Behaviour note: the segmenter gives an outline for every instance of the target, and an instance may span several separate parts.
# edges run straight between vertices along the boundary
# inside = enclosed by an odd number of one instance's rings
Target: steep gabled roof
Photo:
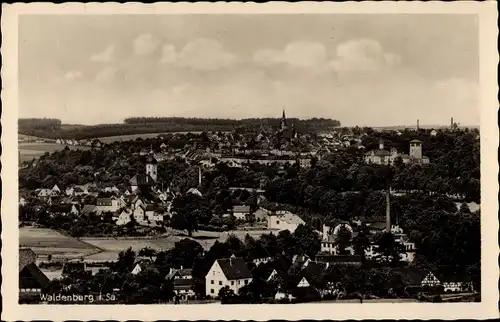
[[[20,249],[19,250],[19,272],[27,265],[35,262],[36,260],[36,255],[32,249],[30,248],[22,248]]]
[[[138,174],[136,175],[130,179],[130,185],[134,186],[147,185],[152,185],[154,184],[154,180],[152,179],[150,175],[140,174]]]
[[[244,279],[253,277],[248,267],[243,258],[238,258],[234,257],[234,258],[219,259],[217,260],[224,274],[228,280]]]
[[[30,263],[25,266],[20,270],[19,275],[19,288],[24,289],[43,288],[48,285],[50,281],[48,277],[37,267],[35,263]]]

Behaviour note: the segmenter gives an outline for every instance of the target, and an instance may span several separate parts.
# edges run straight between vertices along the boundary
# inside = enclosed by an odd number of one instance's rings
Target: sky
[[[284,108],[288,117],[301,118],[323,117],[337,119],[345,126],[364,126],[415,125],[418,118],[421,124],[449,124],[451,116],[462,125],[479,125],[479,47],[477,18],[473,15],[371,14],[235,15],[183,15],[47,15],[21,16],[19,22],[19,117],[54,117],[70,124],[94,124],[122,122],[127,117],[164,116],[230,118],[280,117]]]

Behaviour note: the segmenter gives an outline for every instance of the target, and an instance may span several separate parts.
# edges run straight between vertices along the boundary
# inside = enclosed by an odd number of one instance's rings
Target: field
[[[117,141],[128,141],[135,140],[138,138],[144,139],[155,138],[159,135],[164,134],[165,134],[188,133],[189,132],[164,132],[160,133],[148,133],[140,134],[122,135],[118,136],[100,137],[98,138],[101,142],[106,143],[111,143]],[[190,132],[190,133],[197,134],[202,133],[200,132],[192,131],[194,132]]]
[[[173,248],[176,242],[188,237],[183,234],[173,234],[168,236],[155,238],[143,239],[115,238],[95,238],[91,237],[87,238],[81,238],[84,242],[104,250],[102,252],[93,254],[85,257],[86,261],[109,261],[116,260],[120,252],[130,247],[135,251],[138,251],[143,248],[148,247],[158,251],[163,250],[167,250]],[[192,239],[199,243],[206,251],[218,240],[222,242],[226,240],[229,235],[232,234],[243,240],[247,233],[256,238],[260,237],[261,234],[269,233],[269,231],[243,231],[237,230],[239,231],[222,232],[224,233],[203,231],[194,232]]]
[[[54,259],[59,258],[78,258],[82,257],[89,261],[113,261],[117,259],[120,252],[130,247],[136,252],[143,248],[149,247],[158,251],[172,249],[177,241],[188,238],[186,234],[175,231],[171,231],[168,235],[155,238],[136,238],[90,237],[78,239],[67,236],[50,229],[26,226],[19,229],[20,241],[20,247],[30,247],[40,257],[45,257],[51,254]],[[198,231],[193,233],[192,239],[201,244],[204,249],[208,250],[217,240],[223,242],[232,234],[243,240],[248,232],[254,239],[270,232],[265,230],[252,231],[236,230],[237,231],[221,232]]]
[[[75,258],[84,256],[101,251],[95,247],[68,236],[63,235],[56,231],[50,229],[26,226],[19,228],[19,243],[20,247],[29,247],[39,256],[44,257],[50,254],[55,258],[61,257],[68,258]]]
[[[56,151],[64,149],[67,145],[63,145],[54,143],[20,143],[18,146],[20,153],[20,161],[28,161],[34,159],[32,158],[37,158],[47,152],[52,153]],[[85,146],[67,146],[71,149],[89,149],[89,147]]]

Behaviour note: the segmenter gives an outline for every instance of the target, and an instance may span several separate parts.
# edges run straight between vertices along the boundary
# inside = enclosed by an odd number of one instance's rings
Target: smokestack
[[[391,230],[391,226],[390,209],[390,188],[389,188],[386,195],[386,232],[390,232]]]
[[[451,118],[451,128],[455,127],[454,126],[454,120],[452,116]]]
[[[417,131],[419,128],[419,119],[417,119]]]

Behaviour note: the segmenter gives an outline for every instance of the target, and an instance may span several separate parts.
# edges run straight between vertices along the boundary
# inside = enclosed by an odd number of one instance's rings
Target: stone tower
[[[410,142],[410,149],[409,153],[411,158],[416,159],[422,159],[422,142],[418,140],[413,140],[411,141]]]
[[[157,168],[157,160],[153,157],[155,156],[152,156],[148,157],[146,165],[146,175],[148,175],[155,181],[153,182],[157,182],[157,177],[158,173]]]

